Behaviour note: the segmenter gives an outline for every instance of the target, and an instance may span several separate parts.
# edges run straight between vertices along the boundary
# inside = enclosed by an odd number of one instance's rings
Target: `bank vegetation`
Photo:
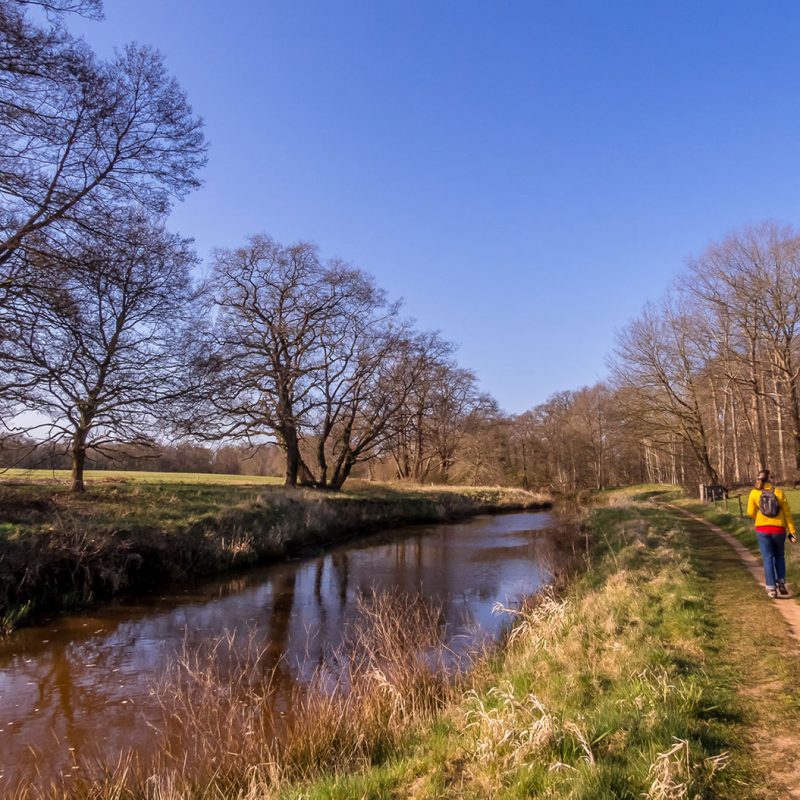
[[[325,493],[264,485],[151,483],[117,480],[91,485],[88,494],[74,494],[67,483],[25,481],[0,485],[0,632],[7,632],[36,614],[82,606],[123,593],[150,590],[272,560],[379,529],[408,524],[439,522],[483,513],[548,507],[551,501],[547,495],[492,487],[413,488],[400,485],[354,482],[345,492]]]
[[[257,648],[242,660],[234,680],[188,655],[177,669],[182,687],[174,712],[195,749],[188,761],[172,764],[168,746],[157,769],[129,761],[104,773],[91,772],[51,791],[53,797],[251,800],[273,798],[519,798],[532,796],[590,798],[767,797],[767,782],[747,745],[740,704],[716,651],[727,643],[708,602],[709,585],[699,572],[688,537],[668,512],[654,507],[640,508],[616,497],[610,507],[598,510],[573,534],[578,569],[551,591],[499,612],[507,615],[509,627],[501,643],[448,673],[438,659],[444,644],[435,608],[403,596],[365,598],[342,681],[334,692],[329,675],[311,681],[294,700],[292,722],[277,738],[269,704],[269,677],[259,673]]]

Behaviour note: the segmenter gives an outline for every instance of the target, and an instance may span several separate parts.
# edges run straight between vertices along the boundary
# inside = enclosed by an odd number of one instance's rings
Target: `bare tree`
[[[663,445],[673,433],[680,436],[692,450],[707,480],[717,484],[719,477],[710,457],[709,439],[703,411],[701,384],[703,371],[707,364],[708,354],[693,318],[680,310],[668,299],[658,307],[649,304],[640,317],[629,324],[618,336],[613,372],[617,386],[637,389],[635,396],[646,400],[637,408],[642,426]]]
[[[250,441],[266,436],[275,436],[286,454],[286,486],[295,486],[299,482],[314,482],[301,456],[300,434],[318,400],[314,393],[319,371],[325,359],[319,334],[323,323],[336,307],[338,300],[319,261],[316,247],[305,242],[286,248],[265,236],[254,236],[245,247],[234,250],[221,250],[216,252],[212,282],[213,301],[219,312],[216,328],[217,354],[216,383],[210,387],[202,429],[209,436],[243,437]]]
[[[489,395],[479,390],[474,372],[458,366],[454,362],[440,363],[434,371],[434,390],[429,421],[429,437],[436,460],[439,476],[445,483],[449,481],[452,470],[456,462],[458,449],[469,429],[472,419],[484,417],[493,417],[498,414],[497,404]]]
[[[38,247],[27,267],[38,276],[24,296],[18,297],[6,319],[8,336],[0,351],[0,359],[11,379],[5,391],[16,401],[16,409],[36,413],[40,418],[24,427],[42,441],[66,443],[71,454],[73,491],[84,491],[83,474],[87,456],[120,441],[154,447],[160,423],[159,416],[169,402],[188,390],[185,381],[193,351],[191,327],[195,309],[190,270],[195,258],[187,241],[166,232],[161,224],[138,212],[129,212],[122,217],[106,218],[106,236],[75,242],[69,250],[47,253]]]
[[[340,437],[333,447],[340,452],[331,485],[338,488],[356,463],[376,457],[393,445],[403,421],[409,419],[408,408],[410,399],[418,394],[419,387],[428,381],[431,366],[443,345],[437,333],[415,333],[406,325],[399,328],[389,328],[375,340],[375,347],[371,349],[375,357],[374,368],[367,371],[362,392],[350,395]]]
[[[458,369],[453,356],[454,346],[435,332],[423,334],[419,341],[420,352],[419,371],[398,408],[392,421],[392,433],[389,448],[395,463],[397,477],[421,482],[427,479],[437,455],[432,436],[432,418],[438,402],[441,413],[445,413],[446,405],[442,395],[446,392],[446,382],[452,377],[450,373]],[[447,432],[443,430],[442,435],[446,436]]]
[[[49,247],[53,238],[67,238],[97,227],[95,221],[116,206],[133,202],[163,214],[172,197],[180,197],[198,185],[197,172],[206,159],[200,120],[193,114],[182,89],[167,73],[160,55],[149,48],[129,45],[110,62],[99,62],[82,42],[71,38],[57,21],[64,12],[99,13],[99,3],[89,0],[53,0],[40,3],[0,0],[0,265],[6,265],[23,245]],[[54,21],[50,26],[33,23],[25,11],[31,4],[43,7]],[[16,272],[2,269],[0,285],[11,282]]]
[[[394,360],[396,348],[406,339],[405,328],[397,319],[397,306],[389,304],[370,276],[337,260],[322,262],[316,247],[305,242],[286,247],[265,236],[255,236],[243,248],[216,252],[212,283],[213,300],[219,312],[216,327],[215,383],[209,387],[201,428],[207,436],[243,438],[251,443],[275,438],[286,454],[286,486],[305,485],[340,488],[356,461],[373,456],[385,426],[384,417],[391,405],[377,390]],[[310,462],[303,454],[312,451]]]

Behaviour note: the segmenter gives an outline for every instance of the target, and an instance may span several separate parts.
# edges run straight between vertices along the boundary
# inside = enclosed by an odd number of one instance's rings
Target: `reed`
[[[184,650],[174,666],[156,686],[165,712],[162,733],[163,749],[154,764],[142,764],[132,755],[113,765],[81,762],[81,776],[46,787],[31,785],[17,787],[13,799],[51,798],[57,800],[189,800],[195,798],[264,799],[278,796],[285,786],[308,782],[330,773],[344,774],[363,770],[391,756],[414,731],[431,722],[456,695],[470,664],[466,655],[456,659],[446,646],[447,633],[439,606],[416,595],[375,591],[361,598],[358,613],[342,647],[317,668],[308,682],[296,685],[289,698],[276,698],[275,672],[281,665],[265,668],[269,661],[268,644],[249,631],[227,634],[196,651]]]

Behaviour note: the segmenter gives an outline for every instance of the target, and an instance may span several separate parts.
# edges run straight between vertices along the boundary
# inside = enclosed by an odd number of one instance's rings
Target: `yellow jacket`
[[[795,534],[795,527],[788,501],[781,489],[774,488],[774,492],[779,503],[780,509],[777,517],[767,517],[761,513],[759,503],[761,490],[755,489],[751,490],[748,501],[747,514],[754,519],[756,529],[763,527],[777,527],[787,529],[791,534]],[[773,489],[772,483],[764,483],[764,489]]]

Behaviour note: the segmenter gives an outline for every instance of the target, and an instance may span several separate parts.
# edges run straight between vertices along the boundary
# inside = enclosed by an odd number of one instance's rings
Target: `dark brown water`
[[[0,790],[35,774],[48,779],[80,769],[76,762],[86,756],[113,760],[131,747],[146,757],[156,746],[155,730],[164,715],[152,687],[185,646],[191,650],[228,631],[248,631],[267,647],[275,668],[276,704],[289,697],[293,686],[307,680],[329,650],[340,642],[343,630],[356,613],[359,595],[377,588],[419,593],[442,604],[450,645],[456,651],[470,647],[478,638],[496,635],[504,619],[490,613],[495,602],[510,604],[547,582],[557,549],[557,518],[548,511],[478,517],[462,523],[394,529],[302,560],[268,566],[171,594],[165,594],[54,620],[51,624],[22,630],[0,643]]]

